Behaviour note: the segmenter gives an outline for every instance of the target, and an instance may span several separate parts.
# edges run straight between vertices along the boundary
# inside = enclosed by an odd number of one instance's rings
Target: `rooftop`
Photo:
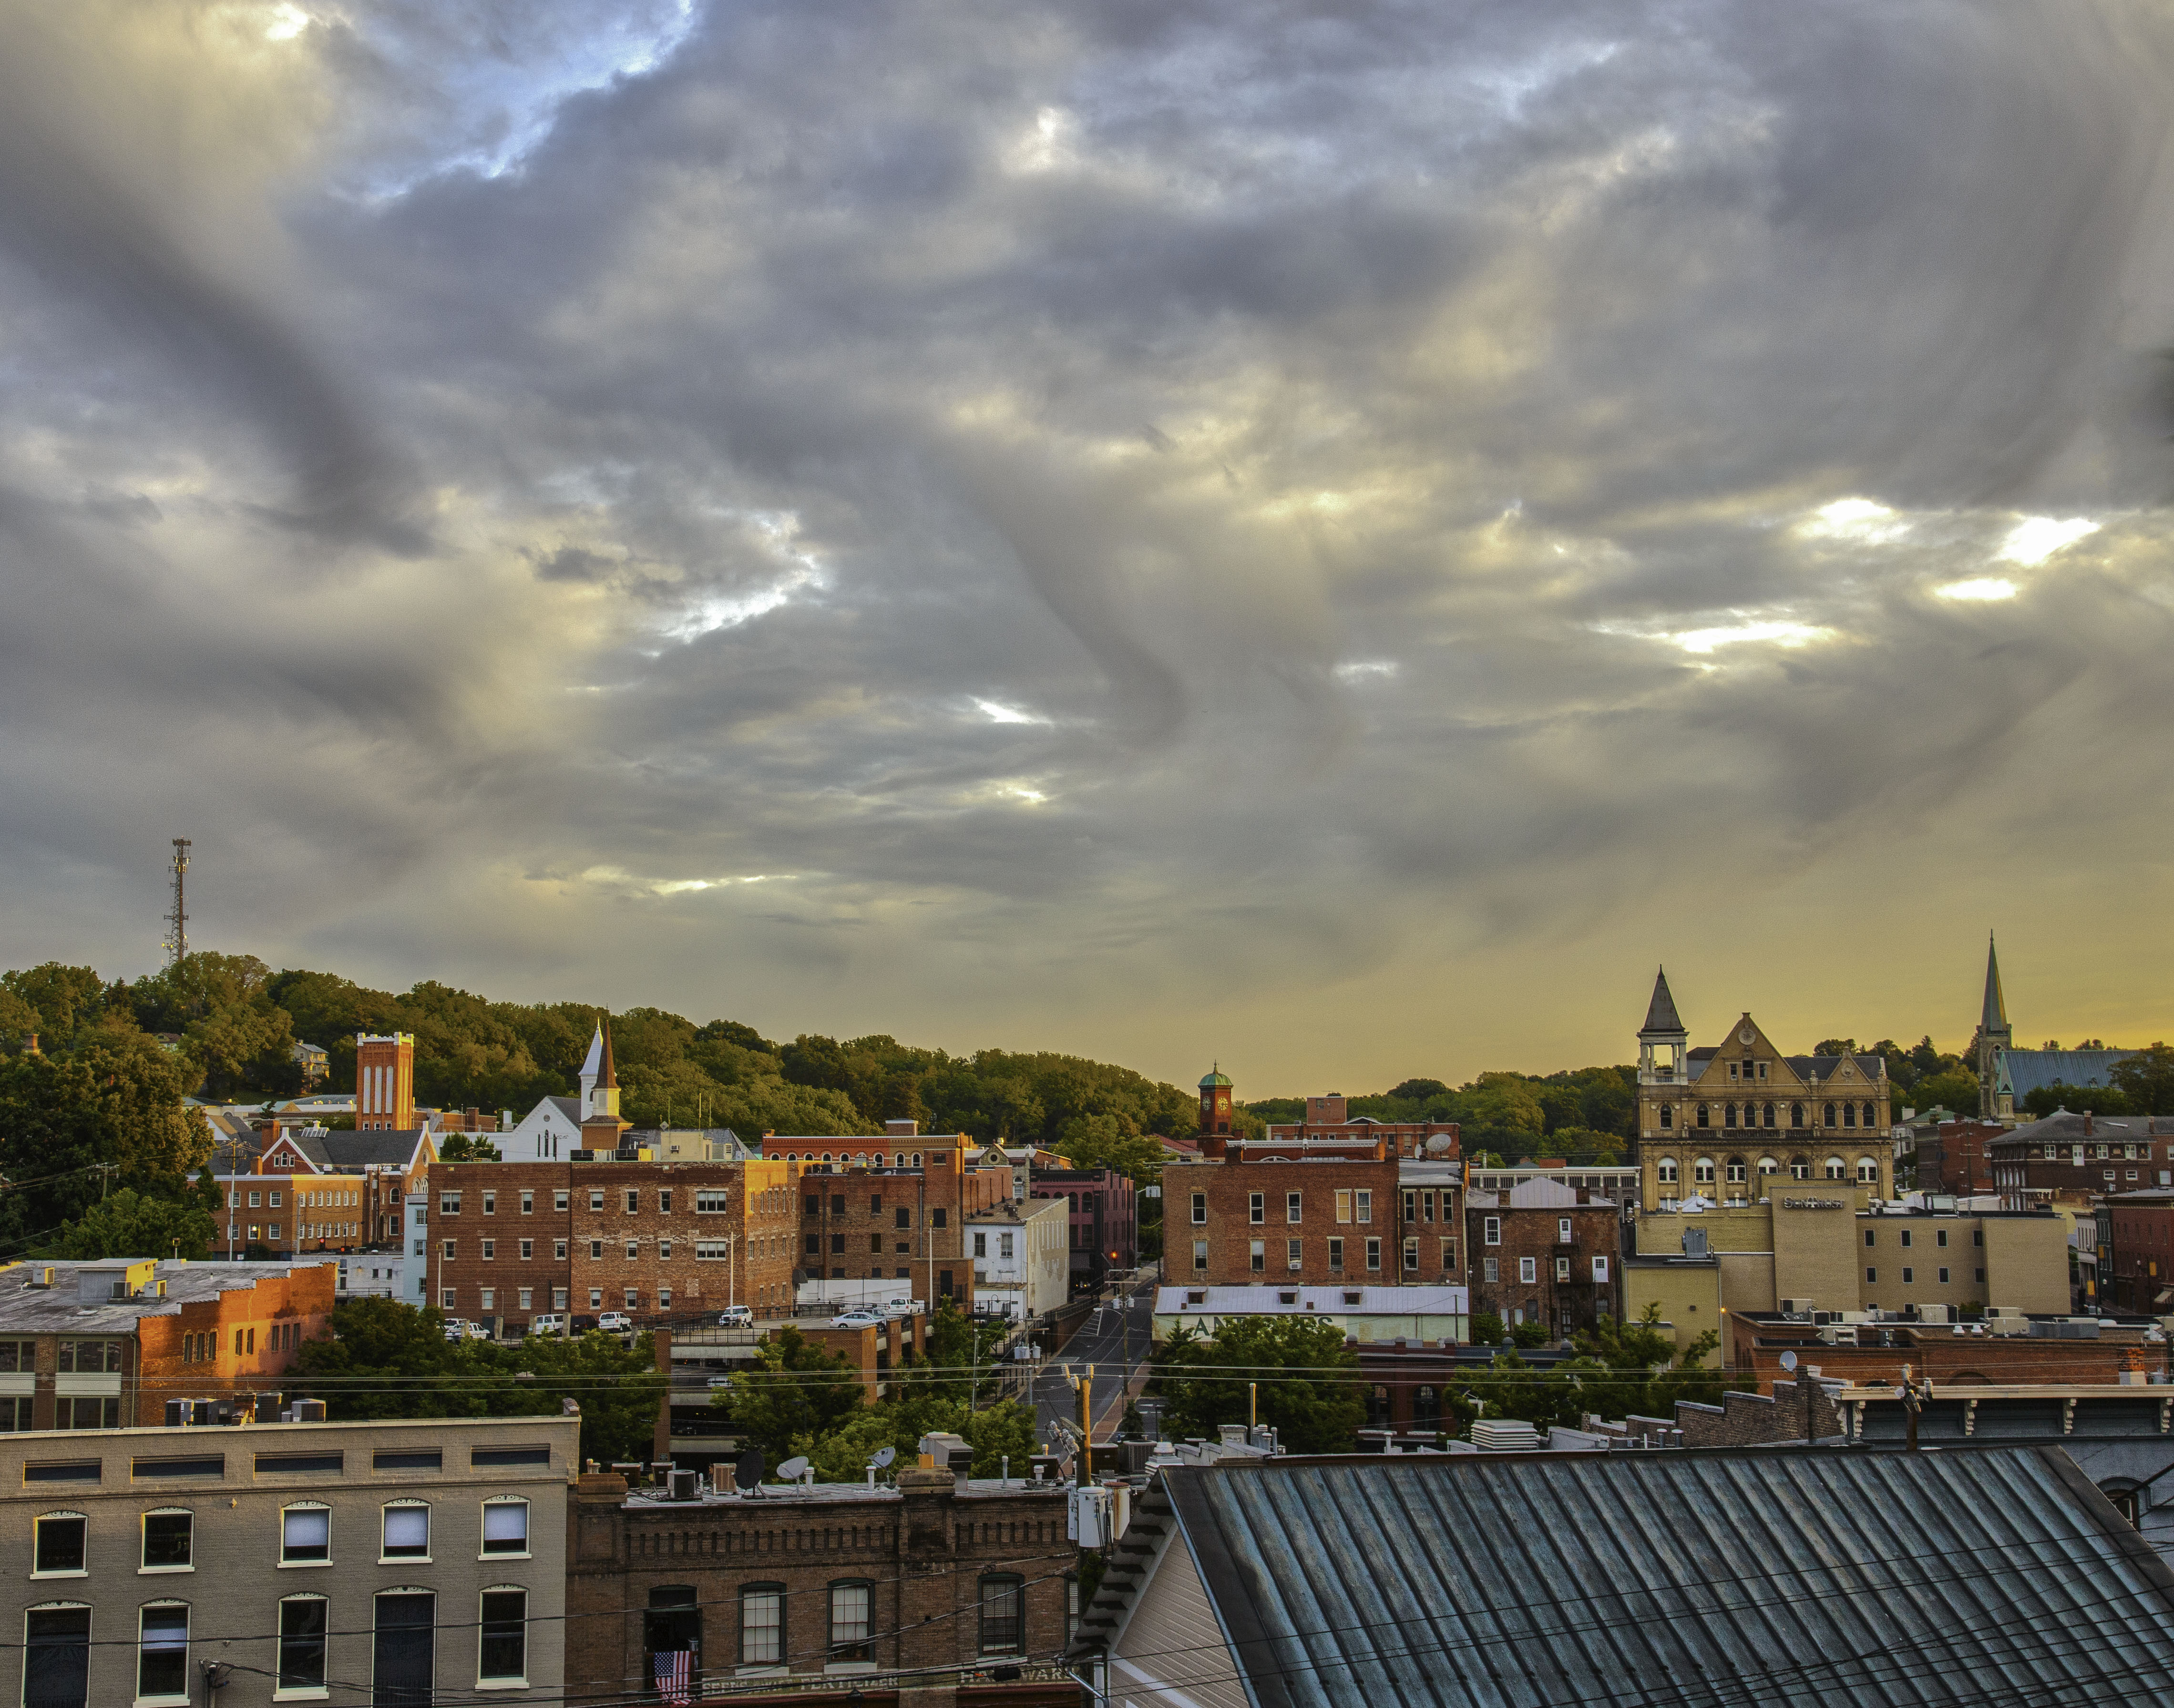
[[[141,1317],[176,1315],[183,1304],[215,1298],[223,1292],[252,1289],[261,1279],[281,1278],[300,1269],[336,1268],[338,1259],[328,1253],[324,1257],[287,1262],[230,1262],[117,1258],[92,1262],[24,1262],[0,1271],[0,1331],[23,1332],[127,1333]],[[116,1283],[138,1289],[120,1299],[111,1296]]]

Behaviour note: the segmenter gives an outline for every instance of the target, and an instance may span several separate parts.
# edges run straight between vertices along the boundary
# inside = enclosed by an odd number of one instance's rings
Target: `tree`
[[[1403,1101],[1420,1102],[1446,1095],[1450,1089],[1442,1082],[1433,1078],[1416,1078],[1403,1081],[1387,1094],[1388,1097]]]
[[[1921,1078],[1912,1090],[1911,1105],[1922,1111],[1935,1107],[1945,1107],[1966,1118],[1974,1118],[1979,1108],[1980,1085],[1976,1074],[1962,1068],[1953,1068]]]
[[[788,1326],[756,1349],[753,1367],[733,1373],[727,1387],[713,1392],[711,1404],[727,1412],[776,1463],[790,1455],[796,1437],[824,1438],[861,1409],[865,1397],[860,1376],[846,1357],[830,1354],[807,1340],[797,1327]]]
[[[2109,1078],[2128,1097],[2133,1111],[2158,1116],[2174,1115],[2174,1050],[2163,1042],[2157,1041],[2112,1067]]]
[[[1813,1055],[1823,1057],[1839,1057],[1858,1053],[1858,1046],[1854,1038],[1830,1038],[1820,1041],[1814,1046]]]
[[[447,1162],[472,1161],[497,1162],[503,1159],[500,1153],[494,1142],[488,1135],[457,1132],[446,1135],[438,1152],[441,1159]]]
[[[2071,1086],[2058,1081],[2033,1089],[2022,1100],[2022,1111],[2034,1119],[2042,1119],[2063,1110],[2074,1113],[2089,1111],[2096,1115],[2112,1116],[2150,1112],[2138,1109],[2123,1089],[2112,1086]]]
[[[124,1187],[88,1206],[75,1220],[64,1225],[57,1240],[40,1255],[65,1259],[92,1260],[117,1257],[200,1260],[207,1256],[217,1233],[213,1218],[192,1195],[175,1198],[151,1197]]]
[[[1075,1116],[1066,1122],[1056,1147],[1058,1153],[1080,1169],[1108,1168],[1131,1179],[1137,1186],[1151,1186],[1160,1182],[1164,1158],[1160,1141],[1128,1128],[1129,1122],[1121,1117],[1107,1115]]]
[[[1219,1424],[1247,1421],[1249,1383],[1257,1386],[1258,1419],[1277,1430],[1279,1442],[1291,1452],[1321,1453],[1351,1451],[1366,1410],[1358,1377],[1358,1356],[1333,1323],[1301,1318],[1249,1316],[1222,1319],[1211,1338],[1182,1327],[1171,1336],[1156,1361],[1149,1388],[1167,1400],[1166,1427],[1172,1435],[1214,1437]]]
[[[480,1390],[461,1378],[473,1374],[465,1344],[446,1340],[442,1315],[434,1307],[416,1308],[390,1299],[371,1297],[341,1302],[334,1307],[331,1335],[305,1342],[296,1355],[297,1386],[306,1386],[326,1402],[328,1418],[339,1420],[482,1415],[484,1408]]]
[[[0,1028],[19,1036],[35,1032],[47,1051],[63,1051],[72,1047],[77,1031],[102,1014],[107,988],[95,969],[47,962],[30,969],[0,975],[0,988],[14,1001],[0,1008]]]

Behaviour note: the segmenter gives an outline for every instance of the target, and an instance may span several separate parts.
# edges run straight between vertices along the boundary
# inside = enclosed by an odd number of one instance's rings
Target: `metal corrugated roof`
[[[1486,1455],[1239,1462],[1166,1473],[1168,1493],[1256,1708],[1376,1708],[1418,1702],[1519,1708],[1787,1701],[1924,1704],[2174,1700],[2174,1576],[2058,1447],[2029,1446],[1913,1454],[1819,1450],[1562,1456]]]

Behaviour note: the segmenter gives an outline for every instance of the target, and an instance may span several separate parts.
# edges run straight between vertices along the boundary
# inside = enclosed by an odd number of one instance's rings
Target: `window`
[[[1901,1230],[1900,1245],[1906,1249],[1913,1246],[1912,1230],[1906,1228]]]
[[[1191,1221],[1193,1225],[1204,1225],[1207,1221],[1207,1195],[1200,1191],[1190,1194],[1190,1204]]]
[[[283,1511],[281,1565],[328,1563],[330,1509],[314,1504],[288,1507]]]
[[[1609,1258],[1605,1256],[1595,1256],[1592,1260],[1592,1273],[1593,1283],[1604,1285],[1609,1280]]]
[[[604,1208],[604,1192],[600,1188],[591,1190],[589,1196],[589,1208],[592,1212],[601,1212]]]
[[[84,1575],[86,1563],[85,1540],[87,1519],[82,1515],[64,1514],[41,1517],[35,1522],[33,1576]]]
[[[1949,1243],[1949,1231],[1944,1229],[1936,1231],[1936,1245],[1940,1247],[1946,1247]]]
[[[525,1287],[518,1289],[518,1308],[523,1311],[533,1310],[533,1289]]]
[[[389,1559],[428,1559],[429,1556],[430,1506],[420,1501],[403,1501],[389,1504],[382,1511],[382,1535],[381,1558]]]
[[[1845,1164],[1840,1156],[1831,1156],[1825,1159],[1825,1174],[1826,1178],[1832,1181],[1841,1181],[1845,1176]]]
[[[1330,1237],[1328,1241],[1328,1267],[1333,1271],[1341,1271],[1344,1267],[1344,1240],[1340,1237]]]
[[[1973,1229],[1973,1246],[1983,1246],[1983,1236],[1982,1229]]]
[[[487,1313],[494,1311],[495,1308],[495,1289],[492,1288],[484,1288],[480,1289],[480,1310]]]
[[[1571,1260],[1568,1256],[1558,1256],[1555,1260],[1555,1278],[1558,1283],[1566,1283],[1570,1280]]]
[[[279,1654],[276,1687],[280,1692],[324,1689],[327,1602],[320,1597],[285,1599],[279,1603]]]
[[[482,1552],[487,1555],[526,1554],[528,1550],[528,1504],[525,1499],[490,1500],[484,1504]]]
[[[830,1628],[828,1660],[831,1664],[873,1662],[874,1648],[871,1640],[871,1586],[864,1582],[841,1582],[830,1586]]]
[[[1768,1102],[1761,1106],[1761,1124],[1764,1128],[1772,1129],[1777,1126],[1776,1112],[1776,1105]],[[1763,1063],[1761,1078],[1764,1078]]]
[[[1876,1232],[1873,1230],[1868,1228],[1864,1230],[1863,1241],[1867,1247],[1874,1247],[1876,1244]]]
[[[57,1370],[62,1373],[118,1373],[122,1369],[122,1348],[119,1341],[84,1340],[62,1340],[57,1346]]]
[[[1857,1177],[1859,1183],[1865,1185],[1876,1185],[1879,1176],[1879,1164],[1873,1157],[1864,1156],[1858,1159],[1857,1165]]]
[[[556,1189],[554,1195],[554,1210],[560,1213],[568,1212],[571,1195],[567,1189]]]
[[[1778,1174],[1781,1169],[1779,1162],[1771,1156],[1762,1156],[1758,1164],[1758,1171],[1762,1181]]]
[[[1741,1185],[1746,1182],[1748,1176],[1747,1165],[1742,1158],[1732,1157],[1725,1163],[1725,1179],[1732,1185]]]
[[[1489,1284],[1498,1284],[1500,1279],[1500,1258],[1492,1256],[1483,1258],[1483,1280]]]
[[[1456,1240],[1452,1238],[1444,1238],[1440,1240],[1440,1267],[1445,1272],[1453,1271],[1456,1267]]]
[[[495,1261],[495,1240],[491,1239],[486,1239],[481,1241],[481,1256],[483,1261]]]
[[[947,1212],[944,1207],[935,1207],[928,1212],[929,1226],[940,1229],[947,1226]]]
[[[1810,1165],[1808,1159],[1801,1155],[1792,1157],[1789,1166],[1789,1172],[1793,1179],[1804,1181],[1810,1179]]]
[[[1836,1105],[1831,1102],[1823,1105],[1823,1117],[1822,1125],[1828,1127],[1836,1126]]]
[[[1914,1284],[1914,1269],[1910,1267],[1905,1267],[1902,1270],[1901,1274],[1902,1283],[1906,1285]]]
[[[1301,1239],[1293,1238],[1287,1240],[1287,1268],[1292,1271],[1301,1270],[1303,1266],[1302,1251],[1303,1242]]]
[[[168,1571],[187,1570],[192,1566],[192,1514],[185,1511],[163,1511],[146,1513],[143,1517],[141,1569],[147,1571]]]
[[[554,1253],[555,1261],[564,1262],[568,1258],[569,1248],[569,1240],[560,1239],[554,1241]]]
[[[1949,1267],[1944,1266],[1938,1268],[1938,1278],[1939,1284],[1945,1285],[1950,1284],[1950,1273]]]
[[[1205,1239],[1194,1240],[1192,1246],[1192,1266],[1195,1273],[1204,1273],[1209,1266],[1209,1243]]]
[[[1255,1240],[1249,1242],[1249,1266],[1251,1270],[1256,1273],[1264,1272],[1265,1267],[1265,1240]]]
[[[1674,1116],[1673,1105],[1664,1102],[1658,1106],[1658,1125],[1663,1129],[1672,1127]]]
[[[456,1307],[457,1300],[457,1289],[448,1286],[441,1290],[441,1305],[443,1308],[449,1311]]]
[[[554,1288],[552,1293],[552,1304],[554,1309],[563,1311],[569,1306],[569,1289],[563,1288]]]
[[[456,1260],[457,1242],[450,1239],[441,1241],[441,1258],[443,1262],[451,1262]]]
[[[460,1214],[462,1194],[456,1191],[441,1192],[440,1208],[441,1217]],[[255,1201],[252,1196],[252,1206]]]
[[[376,1598],[371,1678],[374,1701],[419,1705],[430,1702],[433,1696],[435,1596],[428,1592],[403,1591],[379,1594]]]
[[[1483,1242],[1490,1246],[1499,1246],[1501,1243],[1501,1219],[1498,1216],[1487,1216],[1483,1219]]]
[[[633,1189],[627,1189],[623,1192],[624,1204],[624,1213],[629,1214],[638,1214],[639,1197],[639,1191]]]
[[[984,1656],[1018,1654],[1024,1651],[1023,1580],[1017,1576],[988,1575],[980,1580],[979,1652]]]
[[[1679,1181],[1679,1166],[1675,1158],[1664,1156],[1659,1159],[1657,1168],[1657,1176],[1660,1184],[1666,1186],[1674,1186]]]
[[[1537,1258],[1527,1257],[1519,1258],[1519,1282],[1524,1284],[1537,1284]]]
[[[782,1584],[755,1584],[744,1586],[740,1592],[738,1664],[744,1667],[782,1666],[785,1654],[783,1619],[786,1591]]]
[[[1249,1194],[1248,1203],[1249,1222],[1257,1224],[1265,1222],[1265,1196],[1263,1192],[1256,1192]]]
[[[624,1242],[625,1257],[627,1261],[635,1261],[638,1258],[639,1241],[635,1239],[628,1239]]]
[[[533,1213],[534,1193],[533,1190],[521,1190],[520,1194],[520,1213],[525,1215]]]
[[[1382,1240],[1377,1237],[1369,1237],[1366,1241],[1366,1269],[1377,1272],[1382,1268]]]
[[[1406,1273],[1416,1273],[1420,1267],[1419,1241],[1415,1236],[1404,1240],[1403,1256],[1403,1267]]]
[[[1695,1106],[1695,1125],[1701,1128],[1707,1128],[1711,1125],[1709,1106],[1703,1102]]]
[[[601,1240],[593,1240],[589,1242],[589,1256],[592,1262],[601,1262],[603,1243]]]
[[[188,1644],[188,1608],[177,1603],[148,1605],[141,1610],[138,1688],[138,1699],[169,1700],[186,1703],[188,1700],[187,1647]]]
[[[1370,1224],[1371,1220],[1372,1192],[1367,1189],[1357,1189],[1354,1194],[1355,1208],[1356,1221],[1361,1224]]]
[[[899,1207],[895,1213],[895,1226],[901,1230],[909,1229],[911,1225],[911,1210],[910,1207]]]
[[[1734,1129],[1738,1124],[1737,1105],[1731,1103],[1725,1106],[1723,1116],[1723,1126],[1725,1129]]]
[[[729,1193],[726,1191],[697,1189],[695,1195],[695,1211],[696,1214],[727,1213],[731,1208]]]
[[[492,1190],[486,1190],[482,1192],[482,1213],[488,1215],[495,1215],[495,1192]]]
[[[1566,1216],[1558,1218],[1557,1242],[1566,1244],[1573,1243],[1574,1239],[1572,1219]]]
[[[1865,1278],[1868,1284],[1877,1284],[1877,1270],[1875,1267],[1868,1266],[1865,1271]]]
[[[495,1587],[482,1592],[479,1670],[479,1681],[506,1681],[525,1679],[525,1636],[527,1591],[516,1587]]]
[[[91,1609],[87,1605],[35,1609],[27,1614],[23,1701],[35,1705],[51,1704],[56,1708],[81,1708],[87,1700]]]
[[[1713,1159],[1709,1156],[1701,1156],[1694,1162],[1694,1180],[1696,1186],[1706,1186],[1712,1185],[1715,1180],[1715,1165]]]
[[[1348,1189],[1338,1189],[1335,1195],[1335,1219],[1339,1224],[1350,1223],[1352,1219],[1352,1192]]]

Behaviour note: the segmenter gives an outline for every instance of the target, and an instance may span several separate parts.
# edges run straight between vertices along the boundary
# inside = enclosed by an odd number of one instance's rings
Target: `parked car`
[[[907,1299],[895,1299],[885,1302],[882,1308],[884,1315],[892,1317],[903,1316],[922,1313],[925,1308],[922,1301]]]
[[[635,1326],[633,1316],[624,1311],[613,1311],[602,1313],[598,1317],[597,1325],[599,1329],[607,1332],[625,1332],[632,1330]]]
[[[468,1320],[464,1325],[467,1338],[489,1340],[491,1337],[489,1329],[482,1323]]]
[[[744,1305],[733,1305],[727,1307],[717,1317],[717,1326],[723,1327],[751,1327],[755,1320],[751,1306]]]
[[[888,1321],[887,1317],[869,1311],[859,1309],[850,1309],[833,1317],[830,1325],[835,1328],[852,1329],[881,1326]]]
[[[595,1316],[584,1314],[573,1316],[570,1321],[571,1331],[575,1333],[582,1333],[598,1327],[598,1320]]]
[[[565,1330],[565,1321],[562,1316],[555,1314],[543,1314],[531,1317],[527,1326],[527,1332],[530,1337],[545,1335],[563,1334]]]
[[[468,1331],[474,1326],[465,1319],[450,1318],[445,1321],[443,1327],[444,1338],[449,1342],[458,1342],[468,1338]]]

